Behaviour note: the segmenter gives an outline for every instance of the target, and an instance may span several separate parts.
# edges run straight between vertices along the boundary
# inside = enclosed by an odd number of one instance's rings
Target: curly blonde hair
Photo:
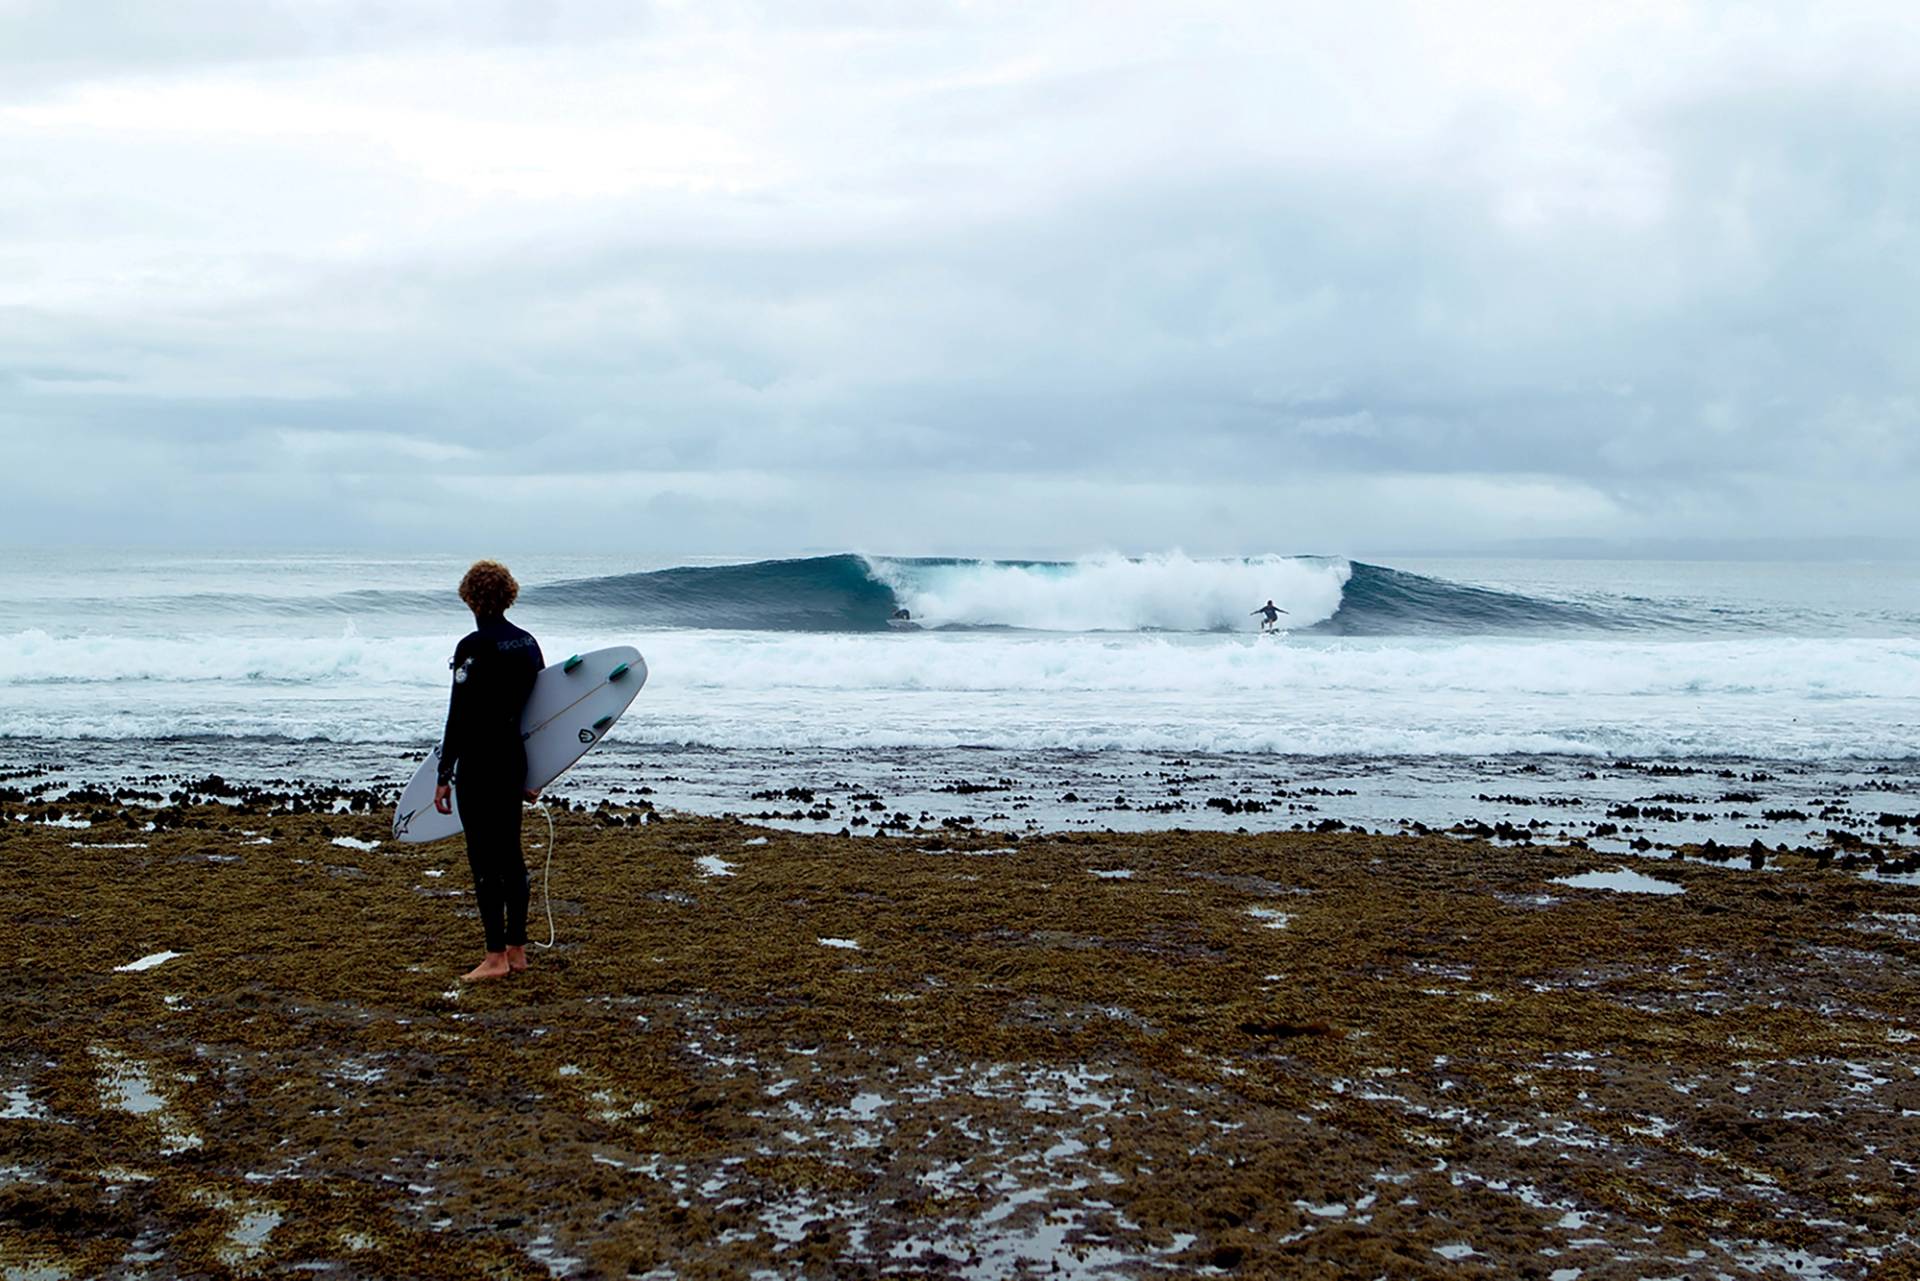
[[[509,570],[501,563],[488,559],[475,561],[462,578],[458,590],[461,598],[477,616],[485,617],[501,615],[514,604],[520,587]]]

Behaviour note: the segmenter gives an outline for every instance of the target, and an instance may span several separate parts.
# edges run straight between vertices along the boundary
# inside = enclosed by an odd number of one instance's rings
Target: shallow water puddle
[[[695,863],[703,875],[711,877],[732,876],[737,865],[714,855],[705,855],[695,858]]]
[[[99,1080],[103,1100],[111,1106],[136,1115],[148,1115],[162,1110],[166,1104],[155,1091],[143,1066],[112,1051],[95,1051],[102,1063],[103,1071]]]
[[[67,1281],[73,1274],[58,1264],[41,1260],[32,1260],[24,1262],[8,1264],[0,1275],[6,1281]]]
[[[1110,1277],[1127,1268],[1161,1269],[1170,1265],[1162,1261],[1189,1248],[1195,1239],[1191,1234],[1175,1234],[1168,1247],[1125,1250],[1088,1235],[1086,1220],[1089,1206],[1057,1205],[1022,1228],[1009,1221],[1015,1210],[1031,1205],[1037,1206],[1062,1193],[1070,1194],[1087,1186],[1082,1179],[1069,1183],[1016,1190],[973,1221],[947,1220],[922,1235],[912,1236],[890,1248],[888,1272],[926,1260],[929,1255],[970,1259],[955,1275],[981,1281],[1043,1270],[1047,1276],[1061,1278]]]
[[[347,836],[336,836],[331,839],[330,844],[337,847],[365,851],[370,851],[379,847],[380,842]]]
[[[149,1067],[132,1057],[104,1047],[95,1047],[93,1053],[100,1066],[97,1081],[102,1102],[107,1106],[135,1115],[153,1117],[160,1130],[160,1151],[166,1155],[175,1155],[203,1146],[203,1140],[169,1114],[167,1102],[156,1090]]]
[[[229,1266],[241,1267],[248,1261],[264,1253],[267,1239],[284,1217],[279,1209],[265,1205],[254,1208],[243,1208],[239,1210],[225,1240],[216,1252]]]
[[[882,1109],[890,1106],[890,1101],[880,1094],[871,1092],[855,1093],[848,1105],[848,1111],[852,1117],[865,1121],[874,1119]]]
[[[543,1233],[528,1243],[527,1252],[537,1262],[545,1266],[552,1277],[564,1277],[583,1262],[584,1258],[567,1255],[557,1248],[551,1233]]]
[[[1577,888],[1587,888],[1619,892],[1661,895],[1678,895],[1684,892],[1684,887],[1625,868],[1606,871],[1594,871],[1568,877],[1554,878],[1554,883]]]
[[[1763,1241],[1742,1241],[1715,1239],[1712,1243],[1741,1266],[1770,1274],[1777,1273],[1796,1278],[1825,1278],[1840,1274],[1834,1271],[1842,1266],[1844,1260],[1814,1254],[1809,1251],[1782,1247]]]
[[[284,1217],[282,1208],[269,1202],[240,1198],[221,1192],[200,1192],[194,1198],[231,1216],[231,1226],[214,1252],[227,1267],[239,1269],[265,1252],[266,1242]]]
[[[1317,1205],[1302,1199],[1296,1199],[1293,1203],[1295,1207],[1313,1216],[1323,1218],[1342,1218],[1348,1213],[1349,1207],[1346,1202],[1334,1202],[1321,1205]]]

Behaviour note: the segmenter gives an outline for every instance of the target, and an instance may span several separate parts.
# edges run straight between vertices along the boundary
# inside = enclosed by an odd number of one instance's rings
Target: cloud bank
[[[1920,360],[1911,337],[1920,273],[1920,33],[1900,6],[1421,4],[483,5],[258,4],[95,7],[0,2],[0,441],[26,483],[0,511],[0,542],[562,548],[607,540],[653,556],[837,548],[1013,554],[1181,546],[1197,552],[1414,550],[1546,540],[1920,540]]]

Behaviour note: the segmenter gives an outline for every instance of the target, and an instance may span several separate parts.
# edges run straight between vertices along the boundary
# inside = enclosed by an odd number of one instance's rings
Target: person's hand
[[[524,790],[525,801],[534,802],[538,800],[540,794],[538,789],[529,788]]]
[[[450,815],[452,811],[452,789],[450,785],[442,784],[437,786],[434,792],[433,802],[436,810],[443,815]]]

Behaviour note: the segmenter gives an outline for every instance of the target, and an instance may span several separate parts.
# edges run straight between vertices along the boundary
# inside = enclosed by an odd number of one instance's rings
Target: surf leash
[[[549,838],[543,875],[543,900],[549,927],[549,939],[545,944],[535,942],[534,946],[550,949],[554,946],[556,935],[550,897],[550,878],[552,855],[555,842],[555,830],[550,811],[544,801],[537,801],[533,804],[541,811],[546,820],[549,831]]]

